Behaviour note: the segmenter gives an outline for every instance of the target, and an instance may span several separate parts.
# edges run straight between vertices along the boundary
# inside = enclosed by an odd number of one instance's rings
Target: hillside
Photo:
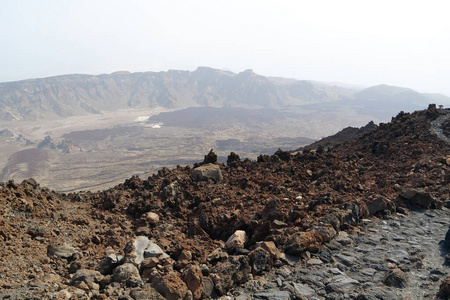
[[[172,70],[165,72],[128,73],[122,72],[95,76],[91,75],[67,75],[48,78],[27,80],[0,84],[0,120],[37,120],[52,117],[64,117],[89,114],[97,114],[103,111],[134,108],[153,108],[158,107],[178,109],[196,106],[274,108],[318,102],[333,101],[350,92],[346,89],[323,85],[318,85],[305,81],[296,81],[282,85],[269,78],[255,74],[252,70],[247,70],[238,74],[204,67],[200,67],[193,72]]]
[[[0,83],[0,121],[25,120],[39,120],[92,114],[123,109],[145,109],[159,107],[170,109],[181,109],[196,106],[266,108],[277,109],[310,105],[314,109],[324,111],[337,106],[357,107],[361,113],[370,115],[372,110],[376,108],[376,117],[389,118],[399,110],[410,111],[425,108],[431,101],[438,100],[445,105],[450,104],[450,98],[441,95],[421,94],[409,89],[382,85],[359,91],[312,81],[265,77],[248,70],[235,74],[231,72],[204,67],[200,67],[193,72],[174,70],[163,72],[149,72],[135,73],[121,72],[99,75],[67,75],[38,79]]]
[[[0,249],[1,253],[0,296],[12,299],[29,297],[67,299],[71,297],[99,299],[163,299],[197,299],[225,295],[248,298],[279,299],[314,297],[321,299],[377,299],[379,295],[389,295],[381,299],[404,299],[414,297],[416,273],[428,298],[436,296],[448,270],[443,264],[444,257],[434,257],[440,266],[430,266],[427,252],[436,247],[439,240],[428,240],[428,245],[414,242],[420,228],[401,237],[400,222],[414,221],[415,212],[408,217],[409,209],[416,207],[432,221],[449,216],[445,206],[449,198],[450,138],[450,111],[431,106],[426,110],[409,113],[400,112],[395,118],[360,137],[332,147],[326,151],[303,151],[294,155],[280,150],[273,155],[262,155],[256,160],[242,160],[234,153],[229,154],[226,165],[215,163],[216,157],[212,151],[206,155],[204,163],[172,169],[164,168],[146,179],[133,177],[111,189],[95,193],[90,192],[59,194],[42,187],[31,179],[19,184],[12,181],[0,185]],[[391,249],[380,236],[371,237],[388,225],[398,231],[392,242],[407,248]],[[359,249],[364,255],[347,252],[344,247],[366,239],[372,250]],[[363,229],[366,224],[373,224],[370,232]],[[385,219],[377,228],[377,217]],[[424,212],[432,208],[440,213]],[[380,248],[382,257],[374,256]],[[427,225],[418,219],[417,224]],[[445,219],[438,224],[447,224]]]

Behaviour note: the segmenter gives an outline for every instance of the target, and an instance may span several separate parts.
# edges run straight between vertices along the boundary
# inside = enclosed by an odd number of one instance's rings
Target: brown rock
[[[187,268],[185,272],[182,275],[183,280],[186,284],[188,288],[192,293],[194,299],[200,299],[202,295],[202,284],[203,276],[199,266],[197,265],[191,265],[191,266]]]
[[[393,287],[402,288],[406,287],[408,281],[408,277],[407,276],[403,271],[398,268],[394,268],[396,269],[393,269],[388,272],[384,281],[385,285]]]
[[[396,211],[395,210],[395,204],[391,201],[385,197],[381,196],[378,196],[377,198],[371,201],[366,203],[367,208],[369,212],[371,215],[375,215],[377,213],[382,212],[386,210],[392,212]]]
[[[446,299],[449,297],[450,297],[450,275],[448,275],[442,282],[440,285],[440,291],[439,289],[440,296]]]
[[[313,252],[318,250],[321,244],[321,238],[319,234],[314,230],[306,232],[300,232],[296,233],[289,238],[285,246],[284,251],[288,254],[299,256],[306,250]]]
[[[172,272],[166,275],[154,278],[152,282],[152,286],[164,297],[169,300],[174,300],[183,299],[187,293],[188,289],[185,283],[180,279],[176,273]]]
[[[281,251],[278,249],[273,241],[264,241],[260,243],[259,242],[258,247],[260,247],[268,252],[274,261],[279,259],[281,254]]]
[[[148,212],[145,216],[146,221],[151,225],[156,225],[158,224],[160,220],[159,215],[153,212]]]

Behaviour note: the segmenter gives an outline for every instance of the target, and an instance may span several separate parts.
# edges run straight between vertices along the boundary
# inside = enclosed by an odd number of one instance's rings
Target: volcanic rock
[[[179,277],[176,273],[172,272],[160,277],[156,277],[152,282],[152,286],[165,298],[168,300],[174,300],[183,299],[188,291],[188,287],[186,285]]]
[[[142,280],[138,270],[134,264],[128,263],[124,263],[126,264],[121,265],[114,269],[113,277],[113,281],[121,283],[128,285],[126,286],[134,287],[142,285]]]
[[[199,266],[197,265],[192,265],[185,270],[182,275],[183,280],[186,284],[188,288],[192,293],[194,299],[200,299],[202,295],[203,289],[202,280],[203,282],[203,276]]]
[[[207,164],[198,167],[193,170],[192,170],[191,174],[192,178],[196,181],[207,181],[208,179],[212,179],[216,181],[221,181],[223,180],[223,176],[219,165],[211,164]]]
[[[247,236],[245,231],[241,230],[237,230],[233,235],[229,237],[225,244],[225,248],[229,251],[235,251],[241,249],[243,249],[247,240]]]

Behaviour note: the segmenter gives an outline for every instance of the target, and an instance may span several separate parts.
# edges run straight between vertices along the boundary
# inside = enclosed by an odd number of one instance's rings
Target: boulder
[[[153,212],[147,212],[149,213],[145,214],[145,218],[148,224],[152,225],[156,225],[158,224],[160,220],[159,215]]]
[[[180,279],[176,273],[172,272],[163,276],[155,277],[152,282],[152,286],[165,298],[168,300],[174,300],[183,299],[186,295],[188,291],[188,288],[184,282]]]
[[[111,273],[115,267],[116,267],[123,262],[123,257],[119,255],[113,254],[111,254],[104,259],[100,261],[98,269],[99,272],[104,275],[111,274]]]
[[[211,164],[212,163],[204,165],[203,165],[192,170],[191,175],[192,178],[196,181],[207,181],[208,179],[212,179],[216,181],[221,181],[223,180],[223,176],[219,165]]]
[[[250,265],[252,269],[253,274],[257,275],[261,275],[263,272],[272,270],[271,269],[273,264],[273,261],[269,252],[261,248],[256,248],[256,249],[250,252],[249,255],[250,261]]]
[[[80,249],[76,248],[73,247],[65,243],[62,245],[56,245],[52,244],[48,245],[47,250],[47,255],[50,257],[56,257],[70,259],[76,259],[80,257],[81,257],[82,253]]]
[[[190,291],[191,291],[194,299],[196,300],[201,298],[203,290],[202,282],[203,280],[203,276],[200,267],[197,265],[192,265],[185,270],[182,275],[182,278],[185,283]]]
[[[239,255],[235,256],[231,256],[225,261],[219,262],[212,268],[210,276],[214,283],[218,294],[220,295],[224,295],[235,285],[244,283],[253,278],[252,277],[250,263],[248,255]]]
[[[394,268],[396,269],[393,269],[388,272],[384,281],[384,284],[388,286],[400,288],[405,288],[407,284],[408,280],[407,274],[398,268]]]
[[[82,281],[87,284],[92,283],[98,283],[102,280],[104,276],[98,271],[86,269],[79,269],[73,276],[69,284],[73,285],[77,282]]]
[[[229,237],[225,244],[225,248],[229,250],[230,251],[235,251],[239,249],[243,249],[247,240],[247,236],[245,231],[241,230],[236,230],[234,234]]]
[[[429,208],[437,205],[437,200],[433,197],[427,192],[421,190],[411,189],[405,189],[407,190],[403,190],[400,194],[400,197],[408,201],[410,205],[415,206],[417,206],[428,209]]]
[[[135,265],[131,263],[126,263],[122,265],[121,265],[114,269],[113,277],[113,281],[118,283],[125,284],[130,287],[134,287],[141,286],[142,284],[142,280],[140,276],[139,271]]]
[[[146,257],[154,257],[167,258],[170,256],[164,252],[158,245],[150,241],[147,237],[143,236],[138,236],[133,240],[127,243],[125,247],[125,261],[130,262],[138,266],[139,266]]]
[[[322,243],[320,235],[318,234],[316,230],[312,230],[307,232],[298,232],[292,235],[288,240],[285,246],[284,251],[288,254],[299,256],[304,252],[308,250],[309,251],[317,251]]]
[[[394,212],[395,210],[395,204],[387,198],[382,196],[378,196],[377,198],[373,200],[366,203],[367,208],[370,214],[374,215],[381,212],[387,211]]]

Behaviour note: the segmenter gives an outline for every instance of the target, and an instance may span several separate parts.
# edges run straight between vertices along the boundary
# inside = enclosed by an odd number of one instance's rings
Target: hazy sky
[[[370,86],[382,83],[413,88],[418,91],[444,93],[450,96],[450,19],[447,1],[382,0],[372,1],[321,0],[295,1],[211,0],[205,1],[95,0],[0,0],[0,82],[75,73],[98,74],[121,70],[136,71],[165,71],[169,69],[195,70],[199,66],[222,68],[237,72],[252,68],[257,74]]]

